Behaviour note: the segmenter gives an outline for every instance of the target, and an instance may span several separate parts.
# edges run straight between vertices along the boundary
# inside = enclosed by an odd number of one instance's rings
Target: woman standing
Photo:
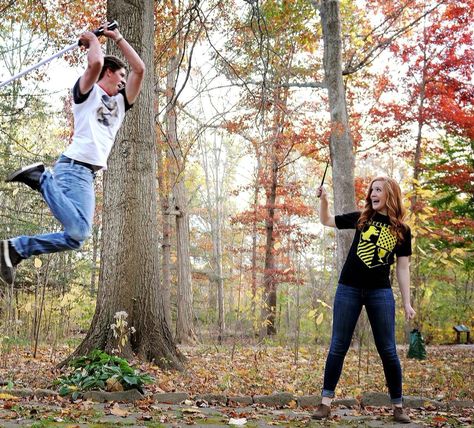
[[[340,276],[333,308],[333,327],[331,343],[326,362],[321,404],[313,415],[314,420],[330,417],[330,405],[341,374],[345,356],[349,348],[355,327],[363,306],[365,306],[372,329],[375,343],[382,362],[396,421],[409,424],[410,419],[402,407],[402,372],[396,349],[395,334],[395,304],[390,282],[390,267],[397,255],[396,272],[407,321],[416,315],[410,303],[410,290],[409,257],[411,253],[411,235],[409,227],[404,223],[405,211],[402,202],[400,187],[395,180],[385,177],[376,177],[370,184],[367,194],[363,211],[334,216],[330,214],[327,194],[323,186],[318,189],[320,200],[320,220],[323,225],[343,229],[356,229],[354,239]]]

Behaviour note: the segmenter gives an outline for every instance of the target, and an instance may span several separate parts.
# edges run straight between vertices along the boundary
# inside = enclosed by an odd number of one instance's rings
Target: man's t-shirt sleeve
[[[361,213],[357,211],[358,212],[353,212],[345,214],[335,216],[335,223],[337,228],[340,229],[355,229]]]
[[[76,82],[72,90],[74,103],[76,104],[80,104],[87,100],[87,99],[92,91],[93,87],[85,94],[81,94],[80,91],[79,85],[80,77]]]
[[[133,104],[130,104],[128,101],[126,94],[125,88],[123,88],[118,92],[122,94],[124,101],[125,111],[127,111],[133,107]]]

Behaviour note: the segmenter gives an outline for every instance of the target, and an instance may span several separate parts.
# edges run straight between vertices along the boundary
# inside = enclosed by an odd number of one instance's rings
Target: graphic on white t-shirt
[[[96,111],[96,115],[98,122],[107,127],[114,126],[115,123],[118,117],[118,104],[115,98],[112,98],[105,94],[101,98],[101,104]]]

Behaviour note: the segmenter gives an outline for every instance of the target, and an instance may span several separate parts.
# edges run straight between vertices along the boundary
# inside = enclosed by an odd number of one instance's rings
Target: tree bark
[[[353,142],[351,138],[342,70],[342,45],[339,0],[322,0],[320,6],[320,13],[323,33],[324,53],[324,67],[325,83],[328,93],[331,129],[330,136],[330,155],[332,163],[332,169],[334,200],[334,212],[339,214],[355,210],[354,159]],[[339,273],[345,261],[352,241],[353,231],[342,231],[336,230],[337,246],[337,267]]]
[[[176,348],[165,315],[160,293],[159,270],[158,214],[156,192],[156,170],[157,158],[153,120],[153,0],[144,0],[135,4],[122,0],[109,0],[107,4],[109,16],[116,18],[120,24],[121,32],[137,51],[145,63],[147,70],[140,97],[134,107],[127,115],[124,125],[118,135],[109,160],[109,170],[105,173],[104,188],[104,204],[101,266],[96,310],[87,336],[72,356],[85,355],[95,347],[110,352],[117,346],[110,327],[114,320],[114,313],[124,310],[128,315],[128,325],[136,329],[123,351],[122,355],[127,356],[134,353],[165,368],[182,368],[183,357]],[[114,54],[119,54],[117,48],[109,44]]]

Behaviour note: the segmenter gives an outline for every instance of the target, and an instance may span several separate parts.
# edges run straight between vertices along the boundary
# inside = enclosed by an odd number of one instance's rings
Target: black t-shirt
[[[347,258],[339,279],[339,283],[360,288],[390,288],[390,266],[394,261],[394,257],[410,256],[412,252],[411,247],[411,233],[409,227],[405,233],[403,241],[399,242],[389,229],[390,224],[388,216],[376,213],[372,219],[367,222],[362,231],[357,229],[357,223],[361,213],[356,212],[335,216],[335,221],[337,229],[356,229],[355,235]]]

